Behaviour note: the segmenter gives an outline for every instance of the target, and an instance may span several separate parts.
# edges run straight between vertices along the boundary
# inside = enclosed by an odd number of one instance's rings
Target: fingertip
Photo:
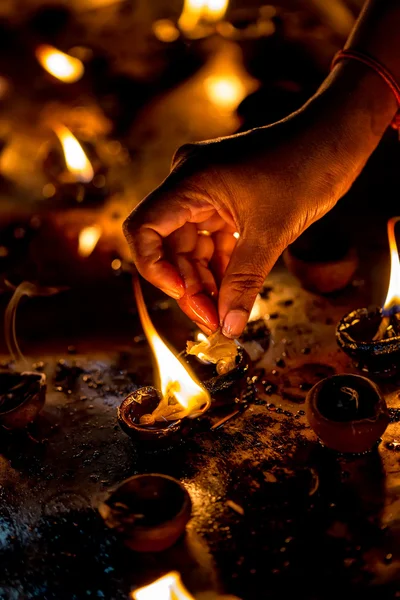
[[[217,330],[219,325],[216,307],[212,300],[204,294],[200,293],[191,296],[186,294],[178,302],[179,305],[186,314],[199,325],[200,323],[210,331],[210,333]]]

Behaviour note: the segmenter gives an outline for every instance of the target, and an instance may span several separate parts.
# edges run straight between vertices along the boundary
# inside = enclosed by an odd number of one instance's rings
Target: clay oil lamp
[[[184,359],[214,399],[217,393],[229,391],[231,399],[234,397],[234,389],[250,374],[251,366],[250,358],[244,348],[234,340],[227,339],[219,330],[208,337],[201,333],[196,333],[197,342],[188,341]]]
[[[144,331],[155,358],[158,369],[158,389],[153,387],[140,388],[132,393],[123,401],[118,410],[118,421],[124,431],[133,439],[144,443],[149,442],[156,445],[171,442],[181,434],[184,427],[188,424],[186,419],[192,419],[201,415],[210,407],[211,401],[210,395],[180,358],[175,355],[158,334],[148,314],[138,279],[134,276],[134,288],[140,320]]]
[[[336,230],[334,242],[327,243],[327,239],[331,235],[329,230],[326,236],[324,231],[317,236],[313,236],[312,232],[304,234],[284,251],[283,257],[285,264],[289,271],[298,278],[304,288],[313,292],[323,294],[329,294],[345,288],[351,281],[358,266],[358,255],[345,236],[338,238]]]
[[[99,507],[99,511],[107,526],[115,531],[129,548],[138,552],[159,552],[165,550],[171,546],[184,534],[186,526],[191,516],[192,504],[189,494],[180,482],[169,476],[157,474],[144,474],[131,477],[119,485]]]
[[[306,414],[309,424],[325,446],[342,453],[361,453],[370,450],[383,434],[389,422],[389,416],[386,403],[377,386],[368,379],[359,375],[341,374],[329,377],[320,381],[309,391],[306,401]]]
[[[43,373],[31,372],[28,371],[19,373],[15,373],[8,371],[0,373],[0,425],[9,430],[20,430],[26,428],[30,423],[34,421],[44,406],[46,391],[46,377]]]
[[[370,308],[360,308],[350,312],[341,319],[337,327],[336,336],[340,348],[350,356],[359,368],[375,376],[382,377],[390,377],[399,372],[400,364],[400,264],[394,229],[399,217],[394,217],[388,221],[388,235],[391,258],[391,272],[388,292],[383,308],[376,307]]]

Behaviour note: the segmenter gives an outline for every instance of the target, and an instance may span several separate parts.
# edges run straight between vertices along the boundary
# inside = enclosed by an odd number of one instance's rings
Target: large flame
[[[78,141],[72,133],[63,125],[59,124],[52,127],[61,143],[63,149],[67,167],[71,174],[75,176],[78,181],[89,182],[93,179],[94,174],[92,166]]]
[[[228,7],[229,0],[185,0],[182,12],[178,22],[178,24],[181,30],[187,33],[192,32],[199,24],[202,21],[210,23],[215,23],[221,20],[224,16]]]
[[[82,76],[84,72],[84,68],[83,64],[79,59],[66,54],[55,48],[49,45],[41,45],[36,48],[36,57],[43,68],[56,78],[66,83],[73,83],[79,80]]]
[[[79,235],[78,250],[79,255],[85,258],[90,256],[94,250],[101,235],[102,231],[100,226],[96,225],[92,226],[86,227],[82,229]]]
[[[184,586],[181,580],[179,573],[175,572],[171,572],[158,579],[149,585],[138,589],[130,594],[133,600],[194,600],[193,596],[188,591]]]
[[[400,260],[395,235],[395,226],[398,221],[400,221],[400,217],[394,217],[389,220],[387,226],[391,262],[390,281],[387,296],[383,308],[383,312],[387,314],[398,311],[400,306]]]
[[[164,399],[169,397],[172,393],[175,398],[184,410],[185,416],[196,416],[200,411],[203,412],[210,404],[210,397],[208,393],[200,384],[196,379],[167,346],[157,332],[151,320],[146,308],[139,281],[135,276],[134,281],[134,290],[140,319],[146,336],[155,357],[158,369],[159,385],[161,391]]]

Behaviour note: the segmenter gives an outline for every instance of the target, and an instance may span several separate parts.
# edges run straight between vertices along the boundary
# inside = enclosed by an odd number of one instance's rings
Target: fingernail
[[[247,311],[239,309],[235,310],[231,310],[225,317],[222,330],[224,335],[230,338],[235,338],[239,336],[242,332],[247,323],[249,315]]]
[[[164,293],[173,298],[177,300],[179,300],[184,294],[184,290],[160,288]]]

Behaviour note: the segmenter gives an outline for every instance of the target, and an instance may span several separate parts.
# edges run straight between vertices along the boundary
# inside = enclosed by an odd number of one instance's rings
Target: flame
[[[179,573],[175,572],[171,572],[158,579],[149,585],[141,588],[131,593],[131,598],[134,600],[194,600],[193,596],[188,591],[184,586],[181,580]]]
[[[60,141],[64,152],[66,164],[69,171],[75,176],[78,181],[89,182],[93,179],[94,174],[92,166],[78,141],[72,133],[63,125],[60,124],[52,127]]]
[[[182,12],[178,22],[180,29],[186,33],[194,31],[201,21],[211,23],[215,23],[221,20],[224,16],[228,7],[229,0],[185,0]]]
[[[161,391],[164,399],[168,397],[172,391],[175,398],[184,409],[184,416],[198,416],[199,411],[204,412],[210,406],[210,397],[208,393],[168,347],[157,332],[151,320],[146,308],[140,285],[139,280],[134,277],[134,289],[139,315],[144,332],[155,357],[158,369],[159,385]],[[178,418],[182,417],[181,413]]]
[[[219,108],[224,111],[231,112],[235,110],[247,94],[245,85],[239,76],[233,74],[231,75],[210,76],[205,81],[206,92],[210,100]]]
[[[82,229],[79,235],[78,252],[80,256],[86,258],[90,256],[94,250],[101,235],[102,231],[99,225],[92,226],[86,227]]]
[[[79,80],[82,76],[84,72],[84,67],[82,63],[79,59],[64,53],[49,45],[41,45],[36,48],[35,54],[37,59],[43,68],[56,78],[66,83],[73,83]]]
[[[400,217],[394,217],[388,220],[387,228],[391,262],[391,266],[389,286],[386,299],[383,308],[383,313],[390,313],[397,310],[400,305],[400,260],[395,235],[395,226],[398,221],[400,221]]]

